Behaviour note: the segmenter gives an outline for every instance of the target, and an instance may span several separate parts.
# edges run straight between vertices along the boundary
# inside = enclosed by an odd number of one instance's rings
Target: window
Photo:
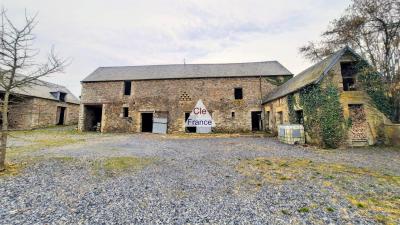
[[[127,118],[128,116],[129,118],[129,108],[127,107],[123,107],[123,117]]]
[[[60,92],[59,95],[59,101],[61,102],[65,102],[66,100],[66,93]]]
[[[241,88],[235,88],[234,91],[234,95],[235,99],[243,99],[243,89]]]
[[[304,124],[304,122],[303,111],[301,110],[297,110],[296,112],[295,110],[296,122],[298,124]]]
[[[124,81],[124,95],[131,95],[131,81]]]
[[[266,119],[265,117],[265,122],[267,129],[269,127],[270,113],[270,111],[267,111],[265,115]]]
[[[342,62],[341,65],[341,71],[343,82],[343,90],[346,91],[353,91],[357,90],[356,83],[356,78],[357,70],[354,62]]]
[[[234,118],[235,116],[235,112],[231,112],[231,117]]]

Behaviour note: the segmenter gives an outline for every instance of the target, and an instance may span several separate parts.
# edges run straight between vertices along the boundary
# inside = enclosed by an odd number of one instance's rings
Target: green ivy
[[[323,147],[330,148],[337,148],[343,141],[346,135],[345,122],[341,105],[339,99],[339,91],[334,85],[330,84],[323,88],[319,85],[312,85],[305,88],[300,91],[300,103],[303,109],[304,114],[306,117],[304,121],[304,125],[305,129],[312,139],[322,139]]]
[[[289,94],[287,97],[288,110],[289,118],[289,122],[293,124],[297,123],[296,118],[294,106],[295,103],[294,94]]]
[[[388,93],[382,80],[382,76],[376,71],[372,69],[366,62],[360,61],[356,67],[359,71],[358,80],[362,89],[367,93],[372,100],[372,102],[378,110],[385,114],[389,118],[393,118],[394,112],[393,104],[391,104],[391,99],[387,93]]]

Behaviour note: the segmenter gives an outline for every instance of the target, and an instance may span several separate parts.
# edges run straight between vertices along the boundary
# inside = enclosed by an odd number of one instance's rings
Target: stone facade
[[[9,112],[9,128],[13,130],[26,130],[38,128],[46,127],[58,124],[59,120],[60,112],[60,108],[63,107],[65,108],[64,119],[64,125],[72,125],[78,123],[79,105],[70,103],[56,101],[47,99],[32,97],[24,97],[22,98],[18,98],[14,104],[10,105]]]
[[[154,117],[168,118],[168,132],[185,132],[185,113],[190,113],[198,100],[202,99],[216,124],[214,131],[233,132],[250,131],[252,127],[252,118],[251,113],[262,111],[261,100],[277,87],[263,77],[241,77],[227,78],[199,78],[152,80],[137,80],[131,81],[132,90],[129,96],[124,95],[124,81],[94,82],[83,82],[82,87],[79,130],[88,130],[94,125],[92,118],[96,108],[100,107],[101,111],[97,111],[97,117],[101,117],[101,132],[141,132],[142,113],[153,113]],[[237,100],[234,96],[234,88],[243,88],[243,99]],[[123,117],[123,107],[128,107],[129,117]],[[285,79],[284,75],[273,79]]]
[[[344,55],[332,68],[327,75],[321,82],[322,86],[329,84],[336,84],[340,93],[340,100],[346,122],[351,116],[350,109],[352,105],[357,105],[362,107],[366,123],[361,125],[359,123],[358,126],[363,126],[363,131],[365,132],[362,136],[366,137],[365,144],[370,145],[375,144],[382,134],[384,128],[384,124],[391,124],[390,120],[373,105],[372,101],[364,91],[358,90],[344,91],[341,69],[341,62],[352,62],[356,60],[352,55]],[[264,110],[265,114],[269,114],[269,122],[266,127],[274,133],[277,133],[278,120],[278,114],[283,113],[283,124],[289,124],[289,112],[287,100],[287,96],[285,96],[264,104]],[[359,131],[361,127],[350,127],[347,139],[348,145],[353,145],[352,138],[357,135],[355,131]],[[299,93],[298,91],[294,93],[294,107],[295,111],[302,110],[302,108],[299,102]],[[307,143],[316,144],[320,144],[322,140],[316,139],[311,139],[306,130],[306,139]],[[304,115],[304,120],[307,120],[307,115]],[[352,125],[356,126],[357,124]]]

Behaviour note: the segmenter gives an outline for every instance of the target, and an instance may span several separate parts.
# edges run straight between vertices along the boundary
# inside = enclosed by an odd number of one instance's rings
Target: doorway
[[[261,111],[253,111],[255,112],[251,112],[252,131],[260,131],[262,127],[261,124]]]
[[[141,131],[144,132],[152,132],[153,124],[153,113],[141,113],[142,121],[141,120],[142,124],[142,128]]]
[[[361,143],[362,142],[366,143],[368,138],[367,135],[367,131],[368,127],[367,123],[366,116],[363,105],[361,104],[351,104],[350,106],[349,104],[349,109],[350,117],[351,121],[350,136],[352,143],[357,142]]]
[[[188,133],[196,133],[197,130],[196,127],[185,127],[185,131]],[[190,116],[190,112],[186,112],[185,115],[185,124],[186,122]]]
[[[84,130],[87,131],[101,131],[102,121],[102,105],[85,105],[84,108],[84,115],[85,115],[84,119],[84,123],[85,127]]]
[[[58,107],[57,112],[58,112],[57,119],[58,117],[57,125],[64,125],[65,119],[65,113],[66,107]]]

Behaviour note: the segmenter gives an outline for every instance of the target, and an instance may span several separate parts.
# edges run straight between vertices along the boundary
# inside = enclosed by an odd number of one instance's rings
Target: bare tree
[[[46,62],[42,64],[35,63],[34,59],[38,55],[39,50],[33,48],[33,43],[35,36],[33,33],[36,24],[36,15],[30,18],[25,11],[24,25],[18,26],[10,20],[4,7],[0,13],[1,20],[0,33],[0,90],[4,94],[0,100],[1,106],[1,115],[2,119],[0,143],[0,171],[5,170],[5,159],[7,146],[8,130],[8,114],[10,103],[10,98],[14,91],[18,89],[22,90],[33,85],[45,85],[45,83],[40,81],[39,78],[55,73],[63,71],[66,65],[66,60],[56,56],[53,47],[49,54]]]
[[[354,49],[367,59],[372,66],[382,74],[383,81],[386,86],[387,94],[391,98],[394,110],[392,120],[400,122],[400,66],[399,62],[400,54],[400,2],[397,0],[352,0],[352,4],[346,10],[343,16],[332,21],[329,28],[322,35],[322,40],[319,42],[310,42],[306,45],[300,48],[300,52],[306,57],[314,61],[318,60],[347,45]]]

